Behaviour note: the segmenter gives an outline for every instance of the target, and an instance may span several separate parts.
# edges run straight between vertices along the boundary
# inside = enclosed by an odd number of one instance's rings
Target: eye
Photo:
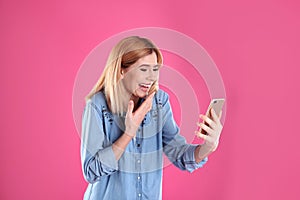
[[[141,71],[146,72],[148,70],[145,68],[140,68]]]
[[[160,70],[158,69],[160,68],[154,68],[153,71],[155,71],[155,72]]]

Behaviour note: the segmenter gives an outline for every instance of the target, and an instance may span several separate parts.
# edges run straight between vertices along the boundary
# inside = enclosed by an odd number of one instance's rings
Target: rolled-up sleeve
[[[172,110],[169,101],[168,95],[165,93],[163,105],[163,128],[162,128],[164,152],[172,163],[177,167],[182,170],[186,170],[192,173],[196,169],[200,168],[206,163],[208,159],[207,157],[198,163],[195,160],[194,153],[197,145],[191,144],[187,144],[185,138],[179,134],[180,130],[175,121],[173,117]]]
[[[196,169],[200,168],[204,166],[208,160],[208,157],[206,157],[198,163],[195,160],[194,152],[198,145],[190,145],[187,149],[183,156],[183,163],[185,163],[185,167],[187,171],[192,172]]]
[[[106,176],[111,174],[118,170],[118,164],[111,146],[107,139],[103,129],[102,113],[94,103],[90,101],[88,101],[85,106],[82,118],[81,144],[81,154],[82,168],[85,180],[91,183],[95,182],[101,179],[101,176]]]

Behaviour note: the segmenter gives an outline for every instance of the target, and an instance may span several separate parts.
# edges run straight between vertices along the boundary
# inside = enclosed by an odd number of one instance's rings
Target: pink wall
[[[218,66],[226,88],[227,102],[226,122],[218,151],[213,154],[205,167],[192,174],[181,172],[173,166],[166,167],[164,171],[163,199],[205,199],[232,200],[271,199],[275,200],[300,198],[299,184],[300,152],[298,142],[300,135],[296,128],[299,116],[300,86],[299,80],[300,6],[297,1],[237,1],[185,1],[178,3],[171,1],[128,1],[124,2],[76,1],[60,1],[54,2],[2,0],[0,4],[0,30],[1,104],[0,149],[2,153],[0,160],[0,200],[39,199],[48,200],[81,199],[87,183],[82,178],[79,152],[80,142],[74,123],[72,109],[72,92],[75,78],[81,64],[90,51],[102,41],[119,32],[139,27],[156,26],[177,30],[193,38],[205,48]]]

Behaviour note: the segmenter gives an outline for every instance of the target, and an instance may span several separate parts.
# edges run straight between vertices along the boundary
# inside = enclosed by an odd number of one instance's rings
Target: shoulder
[[[106,98],[103,92],[101,91],[96,92],[92,97],[91,95],[91,98],[86,101],[86,106],[91,106],[97,109],[102,110],[102,108],[106,108],[107,107]]]
[[[156,92],[155,97],[156,99],[164,105],[169,100],[169,96],[167,92],[161,89],[160,89]]]

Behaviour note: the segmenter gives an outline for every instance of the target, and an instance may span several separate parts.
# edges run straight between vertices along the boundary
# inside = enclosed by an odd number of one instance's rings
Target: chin
[[[141,91],[134,91],[136,92],[132,94],[135,96],[141,98],[145,98],[147,95],[145,92]]]

